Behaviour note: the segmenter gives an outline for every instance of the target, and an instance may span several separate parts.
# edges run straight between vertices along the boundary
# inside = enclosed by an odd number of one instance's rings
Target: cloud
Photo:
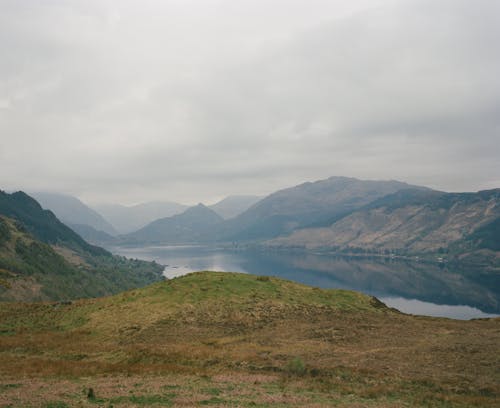
[[[398,179],[448,190],[474,190],[500,186],[498,134],[500,127],[500,47],[500,4],[486,0],[372,1],[347,2],[314,0],[270,1],[191,0],[187,1],[51,1],[5,1],[0,19],[0,49],[4,57],[0,65],[0,180],[2,188],[49,189],[71,193],[92,201],[138,202],[155,198],[190,202],[207,201],[232,193],[265,193],[300,182],[334,175]]]

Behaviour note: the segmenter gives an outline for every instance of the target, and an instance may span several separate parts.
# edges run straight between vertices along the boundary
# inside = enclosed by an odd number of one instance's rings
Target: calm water
[[[500,274],[478,269],[432,265],[424,263],[389,260],[358,259],[310,254],[263,252],[245,250],[235,251],[199,246],[160,246],[155,247],[127,248],[116,247],[111,249],[112,252],[129,257],[156,261],[166,266],[164,274],[168,279],[198,270],[230,271],[275,276],[318,287],[352,289],[376,296],[385,303],[406,313],[448,317],[458,319],[466,319],[495,316],[500,315]]]

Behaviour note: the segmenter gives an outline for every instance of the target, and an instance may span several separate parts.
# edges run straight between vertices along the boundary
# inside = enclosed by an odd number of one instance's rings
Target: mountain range
[[[407,189],[388,195],[369,204],[324,227],[306,228],[298,230],[287,236],[268,241],[266,245],[276,248],[300,248],[310,250],[331,250],[343,252],[414,254],[436,253],[445,254],[455,254],[463,257],[475,255],[481,250],[484,255],[499,257],[491,251],[499,251],[500,237],[499,229],[500,219],[500,189],[489,190],[476,193],[452,193],[424,190]]]
[[[473,193],[448,193],[397,181],[360,180],[346,177],[331,177],[324,180],[309,182],[275,192],[261,199],[255,196],[231,196],[209,207],[200,204],[192,208],[173,203],[151,203],[133,207],[120,207],[124,218],[135,223],[139,225],[157,214],[164,214],[169,211],[178,213],[155,219],[134,231],[114,237],[94,225],[67,223],[88,241],[106,246],[119,245],[236,243],[246,245],[256,245],[262,248],[308,250],[363,254],[393,254],[406,255],[445,254],[449,257],[462,257],[483,262],[500,263],[500,236],[499,189]]]
[[[99,213],[112,224],[119,234],[126,234],[137,230],[158,219],[172,216],[181,213],[186,210],[189,206],[173,202],[148,202],[131,206],[127,206],[115,204],[103,204],[94,206],[95,210]]]

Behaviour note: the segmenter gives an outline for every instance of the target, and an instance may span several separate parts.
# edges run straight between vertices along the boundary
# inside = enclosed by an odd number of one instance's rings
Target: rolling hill
[[[82,406],[149,406],[336,407],[497,407],[499,402],[498,363],[500,339],[499,318],[467,321],[404,315],[386,306],[374,298],[351,291],[318,289],[274,278],[234,273],[200,272],[105,298],[82,300],[71,303],[0,303],[0,404],[53,407]]]

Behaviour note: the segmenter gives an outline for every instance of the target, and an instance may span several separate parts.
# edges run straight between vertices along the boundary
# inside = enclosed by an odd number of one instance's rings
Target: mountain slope
[[[325,228],[308,228],[297,231],[287,237],[278,238],[268,243],[272,246],[332,249],[340,250],[391,251],[413,254],[453,250],[458,252],[489,247],[493,249],[498,246],[498,219],[500,215],[500,189],[473,193],[446,193],[410,190],[402,191],[382,198],[357,211],[350,214]]]
[[[85,241],[76,233],[60,221],[57,218],[50,210],[44,210],[36,200],[21,191],[10,194],[0,191],[0,214],[17,220],[37,239],[48,244],[65,246],[81,252],[85,252],[94,255],[110,255],[104,249],[90,245]]]
[[[74,298],[106,295],[130,288],[141,286],[161,279],[163,267],[154,263],[128,260],[122,257],[114,256],[104,249],[88,244],[72,230],[57,219],[51,211],[45,210],[32,198],[22,192],[7,194],[0,190],[0,300],[21,300],[25,301]]]
[[[164,218],[154,221],[143,228],[137,231],[122,237],[122,242],[131,244],[136,243],[186,243],[201,242],[205,241],[214,228],[224,220],[215,212],[202,204],[190,208],[181,214],[170,217]]]
[[[44,208],[52,211],[57,217],[60,220],[67,225],[87,225],[98,231],[102,231],[110,235],[116,235],[117,232],[110,223],[105,220],[102,216],[76,198],[71,196],[60,194],[44,192],[30,193],[41,205]]]
[[[221,234],[222,239],[231,240],[259,239],[270,238],[289,233],[293,230],[313,224],[320,225],[329,225],[335,220],[381,197],[413,186],[397,181],[369,181],[343,177],[332,177],[328,179],[306,183],[276,192],[263,199],[242,214],[227,223]]]
[[[248,209],[263,198],[261,196],[245,195],[235,195],[233,196],[229,196],[218,202],[208,207],[225,219],[234,218]]]
[[[173,202],[150,202],[132,206],[114,205],[106,204],[95,206],[95,209],[107,219],[115,228],[120,234],[126,234],[137,230],[158,219],[172,216],[183,212],[189,207],[187,206]]]

